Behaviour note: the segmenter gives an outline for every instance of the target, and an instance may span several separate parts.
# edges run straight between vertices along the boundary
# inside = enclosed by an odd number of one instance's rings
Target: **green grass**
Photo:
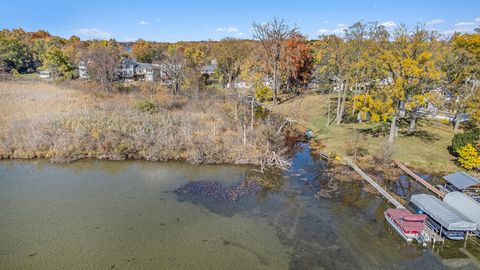
[[[17,78],[20,79],[39,79],[38,75],[40,74],[37,73],[21,73],[17,75]]]
[[[393,158],[406,164],[416,169],[431,173],[441,173],[459,170],[453,160],[453,156],[448,152],[448,148],[454,135],[452,127],[435,120],[422,120],[418,123],[416,135],[412,136],[406,135],[406,122],[401,126],[400,133],[394,145],[394,149]],[[311,128],[323,146],[322,151],[342,156],[346,156],[346,144],[352,141],[352,138],[356,132],[370,130],[376,126],[383,125],[380,123],[345,123],[338,125],[334,122],[327,126],[327,95],[307,95],[283,103],[274,108],[275,111],[289,117],[296,119],[302,128]],[[382,135],[376,137],[366,133],[365,138],[367,145],[369,156],[380,154],[383,146],[386,142],[388,138],[388,134]],[[331,111],[331,121],[333,121],[335,114],[336,98],[332,96]],[[388,125],[386,129],[388,133]]]

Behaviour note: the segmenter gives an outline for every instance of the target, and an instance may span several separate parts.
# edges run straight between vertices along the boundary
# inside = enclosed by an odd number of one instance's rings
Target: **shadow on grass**
[[[440,137],[438,136],[423,130],[422,131],[418,131],[412,132],[402,131],[401,134],[402,134],[406,137],[416,137],[422,140],[423,142],[428,143],[432,143],[440,140]]]
[[[389,124],[382,123],[378,123],[373,126],[364,128],[359,128],[358,131],[363,134],[368,135],[369,135],[372,137],[378,137],[382,136],[383,137],[388,135],[389,133]]]

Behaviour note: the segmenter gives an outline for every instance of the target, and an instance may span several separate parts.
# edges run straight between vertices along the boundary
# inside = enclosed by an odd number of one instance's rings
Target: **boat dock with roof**
[[[354,163],[348,159],[344,159],[348,165],[358,173],[366,181],[382,195],[387,201],[393,205],[398,209],[402,209],[409,212],[403,205],[385,190],[375,181],[364,172]],[[433,230],[427,226],[424,226],[422,235],[421,233],[415,238],[420,242],[433,242],[433,244],[439,242],[443,242],[443,238]],[[387,216],[387,212],[385,212],[385,216],[387,221],[390,225],[395,226],[392,219],[389,220]],[[397,225],[394,229],[405,239],[405,238],[399,230],[402,230]]]
[[[468,195],[477,201],[480,201],[480,180],[466,173],[462,172],[458,172],[442,177],[447,182],[443,185],[443,189],[447,192],[459,191],[464,193]]]
[[[426,222],[427,226],[437,233],[446,237],[452,240],[463,240],[467,237],[469,233],[474,233],[478,226],[456,210],[432,195],[424,194],[418,194],[412,196],[410,200],[417,212],[427,214],[428,218]]]
[[[463,193],[459,192],[451,192],[446,195],[443,201],[451,207],[460,213],[471,221],[476,224],[476,230],[475,234],[480,238],[480,203],[479,203],[469,196]]]

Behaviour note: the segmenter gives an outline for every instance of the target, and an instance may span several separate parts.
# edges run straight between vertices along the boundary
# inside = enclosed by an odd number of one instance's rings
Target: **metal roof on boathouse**
[[[449,192],[443,200],[444,202],[469,219],[477,224],[477,230],[480,230],[480,204],[472,198],[465,194],[460,192]]]
[[[465,231],[475,231],[477,226],[476,224],[472,222],[468,219],[445,203],[441,201],[432,195],[424,194],[418,194],[411,197],[410,201],[433,219],[444,227],[448,230]]]
[[[480,180],[479,180],[472,176],[463,172],[455,172],[455,173],[442,177],[448,182],[457,188],[461,190],[471,187],[479,185],[480,187]]]

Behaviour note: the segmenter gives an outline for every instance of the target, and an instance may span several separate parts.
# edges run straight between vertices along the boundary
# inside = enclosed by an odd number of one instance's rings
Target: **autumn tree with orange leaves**
[[[294,33],[285,41],[285,52],[284,54],[285,58],[282,64],[282,69],[284,70],[286,87],[288,92],[292,90],[298,95],[300,91],[305,89],[310,81],[314,67],[313,48],[311,44],[307,41],[305,36],[299,33]]]

